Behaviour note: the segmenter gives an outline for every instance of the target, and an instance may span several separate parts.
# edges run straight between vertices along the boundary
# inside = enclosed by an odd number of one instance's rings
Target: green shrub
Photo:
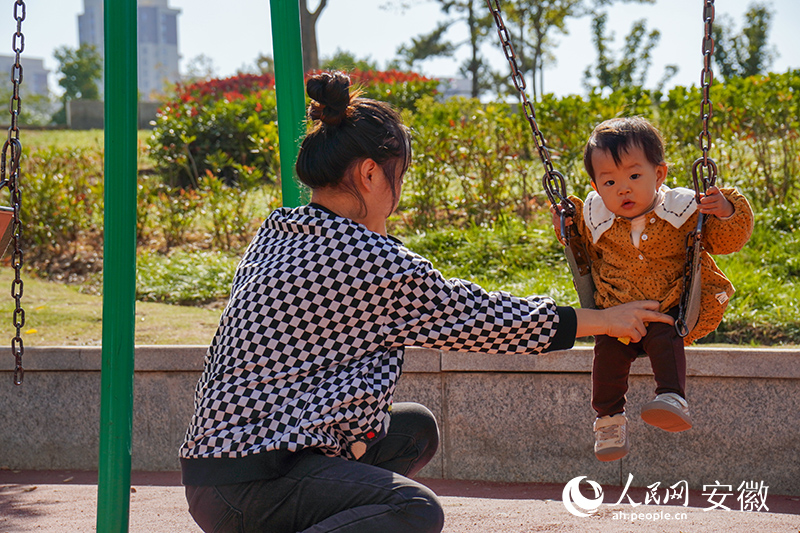
[[[408,224],[419,229],[444,222],[451,224],[482,224],[503,218],[529,202],[535,189],[527,168],[530,161],[528,144],[523,135],[522,122],[511,114],[507,104],[482,104],[474,99],[455,98],[442,103],[426,96],[417,102],[417,112],[405,115],[412,130],[413,161],[406,178],[404,197],[400,207]]]
[[[24,243],[29,251],[28,259],[46,261],[50,257],[64,253],[71,254],[75,253],[83,236],[89,234],[97,237],[102,234],[103,200],[103,159],[102,152],[85,148],[65,149],[47,147],[32,153],[23,151],[20,165],[22,170],[20,187],[22,194],[21,218],[23,225],[22,231]]]
[[[197,187],[201,178],[209,170],[228,185],[242,185],[242,169],[257,169],[264,183],[275,183],[279,170],[276,96],[274,89],[274,77],[268,74],[260,75],[243,74],[234,77],[200,82],[185,86],[177,85],[175,100],[164,105],[158,112],[149,144],[152,158],[167,184],[174,187]],[[438,83],[416,74],[394,71],[384,72],[356,71],[350,73],[354,83],[362,89],[365,96],[385,100],[400,108],[412,108],[417,100],[425,95],[434,94]]]
[[[709,121],[711,141],[710,156],[717,162],[721,183],[739,187],[758,208],[798,201],[800,190],[797,177],[800,173],[800,70],[790,70],[785,73],[731,79],[713,85],[710,94],[713,111]],[[691,163],[701,155],[698,139],[702,128],[700,113],[701,94],[698,88],[676,87],[669,92],[668,99],[661,104],[659,111],[659,126],[668,138],[668,148],[680,163],[680,173],[691,179]]]
[[[162,232],[166,252],[185,243],[187,232],[193,227],[198,215],[198,209],[201,204],[201,198],[196,190],[179,188],[172,189],[163,185],[153,194],[153,209],[157,215],[154,220],[160,221],[159,226]]]
[[[583,152],[586,142],[594,127],[601,122],[615,117],[637,115],[652,119],[653,109],[653,98],[650,92],[636,88],[628,88],[605,96],[595,90],[586,97],[571,95],[560,98],[550,94],[545,95],[540,102],[534,104],[537,121],[550,151],[554,168],[563,174],[568,183],[568,193],[583,197],[591,190],[590,180],[583,167]],[[532,132],[526,132],[528,136],[532,138]]]
[[[415,110],[417,101],[424,97],[436,95],[439,84],[439,80],[433,80],[412,72],[404,72],[395,70],[385,71],[366,71],[355,69],[348,72],[353,83],[363,90],[363,96],[387,102],[399,109]]]
[[[409,247],[432,259],[445,274],[472,279],[489,288],[521,294],[547,294],[564,304],[578,304],[567,268],[551,230],[546,202],[540,183],[542,168],[526,118],[506,104],[483,104],[466,98],[440,102],[431,96],[433,83],[415,88],[412,81],[393,92],[406,107],[403,117],[412,130],[414,156],[392,231],[403,235]],[[187,105],[208,100],[196,111],[218,136],[202,154],[203,172],[191,170],[191,188],[171,185],[177,181],[160,150],[185,167],[193,164],[185,142],[183,161],[177,145],[164,147],[150,141],[151,153],[140,161],[138,218],[140,298],[183,303],[207,302],[226,297],[237,258],[263,218],[279,204],[280,192],[273,182],[276,171],[274,109],[267,113],[249,155],[261,157],[259,165],[221,149],[223,141],[237,138],[250,108],[275,96],[261,77],[227,80],[228,103],[214,98],[214,85],[197,85],[187,92]],[[798,115],[799,71],[714,84],[711,156],[718,162],[720,184],[739,186],[758,212],[755,234],[742,252],[716,258],[738,290],[719,330],[703,341],[766,344],[800,343],[800,326],[797,322],[800,287],[795,281],[800,273],[800,212],[797,207],[800,157]],[[85,268],[89,250],[102,251],[103,165],[102,136],[65,132],[27,132],[41,147],[23,149],[23,243],[26,265],[62,279],[56,269]],[[548,96],[534,106],[556,169],[566,175],[568,192],[583,197],[589,184],[582,167],[582,148],[592,128],[600,121],[618,115],[641,114],[651,118],[665,136],[671,185],[691,186],[691,164],[701,154],[696,142],[701,125],[698,89],[677,87],[666,98],[644,90],[559,98]],[[164,119],[186,127],[185,140],[203,128],[182,114]],[[386,99],[385,88],[365,95]],[[58,148],[51,142],[58,135]]]
[[[211,234],[212,240],[211,244],[213,248],[227,251],[234,250],[248,242],[260,223],[260,219],[255,219],[249,215],[249,199],[251,188],[245,187],[232,187],[227,185],[211,171],[207,171],[200,184],[203,203],[203,210],[207,217],[207,232]],[[248,180],[257,179],[261,174],[257,174]]]
[[[176,100],[163,106],[158,112],[149,144],[151,156],[167,185],[181,187],[197,187],[200,177],[205,175],[207,170],[211,170],[228,184],[240,183],[242,167],[258,168],[267,182],[274,182],[278,167],[277,112],[273,78],[269,76],[242,75],[234,78],[198,83],[186,87],[178,86]],[[213,165],[222,160],[229,162],[224,165]]]

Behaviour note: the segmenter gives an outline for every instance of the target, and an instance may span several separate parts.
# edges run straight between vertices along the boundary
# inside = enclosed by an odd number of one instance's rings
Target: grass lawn
[[[218,302],[227,298],[236,264],[256,226],[276,203],[271,186],[242,197],[208,193],[207,198],[224,199],[214,203],[185,204],[155,187],[143,211],[137,265],[137,297],[144,301],[136,303],[136,344],[209,344],[215,330],[220,311],[202,306],[207,302]],[[579,304],[562,251],[554,236],[546,208],[525,222],[512,216],[494,225],[439,227],[423,231],[403,227],[401,215],[389,221],[397,226],[390,229],[412,250],[426,257],[447,277],[458,277],[476,282],[488,290],[503,290],[519,295],[539,294],[553,297],[561,306]],[[756,209],[755,233],[743,250],[729,256],[718,256],[717,262],[738,289],[720,327],[701,342],[759,346],[800,346],[800,206],[782,204]],[[90,269],[91,274],[59,278],[48,263],[36,267],[28,254],[26,266],[51,275],[53,279],[80,279],[81,287],[24,276],[23,306],[27,314],[23,336],[26,346],[101,344],[102,335],[102,298],[96,296],[102,289],[102,276]],[[68,246],[83,237],[90,245],[103,232],[90,213],[74,219],[62,215],[77,212],[83,200],[76,198],[68,180],[55,179],[52,186],[41,187],[41,197],[35,197],[29,188],[22,200],[34,205],[54,207],[30,215],[30,220],[47,220],[59,213],[58,222],[47,223],[38,238],[49,243],[51,225],[88,231],[71,236],[54,263],[64,270],[81,263]],[[85,171],[100,177],[102,157],[91,157],[86,167],[71,168],[72,149],[102,150],[103,131],[27,131],[22,143],[29,149],[52,147],[60,149],[55,167],[45,167],[49,175]],[[9,290],[12,277],[7,256],[0,270],[0,294],[5,294],[0,305],[0,333],[11,339],[13,302]],[[179,225],[191,214],[191,226],[171,248],[167,246],[165,228]],[[150,132],[139,131],[139,169],[152,167],[145,145]],[[254,208],[238,211],[245,200]],[[101,194],[90,187],[85,195]],[[48,153],[48,165],[56,157]]]
[[[23,275],[23,289],[22,306],[25,311],[25,324],[22,334],[24,346],[100,345],[102,338],[102,297],[80,293],[77,287],[53,282],[49,282]],[[136,345],[157,344],[206,345],[210,343],[217,325],[221,310],[146,302],[137,302],[135,340]],[[0,304],[0,335],[7,338],[9,343],[16,332],[11,320],[15,304],[9,293],[14,274],[10,267],[4,265],[0,271],[0,288],[9,287],[1,292],[5,296]]]
[[[63,149],[70,148],[75,148],[102,149],[104,145],[104,130],[100,129],[88,130],[62,130],[24,130],[21,134],[21,140],[23,143],[23,149],[30,149],[34,150],[50,146]],[[146,142],[153,133],[149,130],[138,130],[137,136],[140,143]]]
[[[81,293],[78,286],[42,280],[23,273],[24,291],[22,301],[26,322],[21,334],[25,346],[96,346],[102,344],[102,316],[103,302],[101,296]],[[187,306],[148,302],[136,302],[135,345],[208,345],[214,335],[221,310],[195,306]],[[518,294],[542,293],[546,292],[556,297],[559,303],[574,304],[570,300],[574,291],[565,287],[570,281],[565,277],[556,281],[548,290],[538,284],[522,283],[509,280],[505,286],[496,287],[487,279],[476,279],[490,289],[506,289]],[[0,339],[5,338],[8,345],[15,333],[12,321],[14,302],[9,293],[14,272],[5,264],[0,270],[0,293],[5,295],[0,305]],[[552,271],[543,271],[536,278],[554,281]],[[732,310],[730,318],[736,317],[735,322],[739,322],[736,311]],[[710,339],[703,346],[720,344]],[[784,347],[793,346],[783,341]]]

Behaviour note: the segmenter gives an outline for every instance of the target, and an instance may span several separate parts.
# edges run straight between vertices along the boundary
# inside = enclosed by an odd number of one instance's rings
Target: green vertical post
[[[137,71],[137,0],[104,0],[105,76],[105,180],[103,287],[103,314],[101,396],[97,531],[105,533],[127,531],[129,523],[134,355],[136,261],[137,156],[138,96]]]
[[[289,207],[296,207],[303,203],[303,190],[295,176],[295,163],[301,139],[305,132],[305,96],[299,4],[298,0],[270,0],[274,65],[275,69],[281,180],[282,185],[283,205]]]

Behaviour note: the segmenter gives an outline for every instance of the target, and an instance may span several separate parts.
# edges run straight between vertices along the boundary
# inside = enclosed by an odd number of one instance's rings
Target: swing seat
[[[572,275],[573,285],[577,292],[581,308],[588,309],[596,309],[597,307],[594,299],[595,287],[591,274],[590,266],[581,264],[576,258],[575,253],[571,246],[565,246],[564,251]],[[630,343],[630,338],[624,337],[617,340],[626,345]],[[636,357],[645,357],[647,354],[641,349]]]
[[[533,106],[528,99],[525,90],[526,86],[525,79],[520,70],[510,37],[502,17],[498,0],[486,0],[495,22],[503,49],[512,71],[512,79],[519,94],[526,118],[532,129],[535,146],[546,170],[542,180],[543,187],[553,208],[558,209],[561,215],[561,233],[566,242],[565,253],[582,308],[595,308],[593,281],[590,274],[591,264],[587,254],[567,236],[565,217],[574,215],[574,206],[567,198],[564,178],[562,174],[554,170],[544,137],[538,127]],[[692,168],[695,193],[699,203],[701,182],[705,191],[715,184],[717,173],[716,163],[707,155],[711,143],[708,126],[712,106],[708,96],[713,77],[713,72],[710,65],[714,42],[712,34],[712,26],[714,18],[714,0],[705,0],[703,18],[705,23],[703,45],[704,66],[702,73],[703,102],[701,113],[703,120],[703,130],[700,136],[700,146],[704,156],[695,161]],[[702,234],[704,217],[701,212],[698,218],[697,230],[687,237],[687,259],[684,269],[684,284],[679,304],[679,315],[675,323],[675,329],[680,337],[685,338],[698,324],[701,304],[701,272]],[[626,345],[631,342],[627,336],[618,339]],[[704,177],[702,169],[707,169],[709,175]],[[559,209],[557,200],[562,201]],[[577,233],[572,225],[571,231]]]
[[[698,223],[698,229],[687,236],[687,261],[685,267],[684,286],[679,307],[679,315],[675,325],[677,331],[680,337],[685,337],[694,329],[698,322],[701,308],[701,287],[702,283],[701,260],[702,249],[701,234],[704,216],[700,216]]]
[[[13,221],[14,209],[6,206],[0,206],[0,257],[4,256],[13,234]]]
[[[568,246],[563,249],[572,275],[573,284],[577,293],[581,307],[585,309],[595,309],[596,305],[594,299],[595,288],[589,267],[582,269],[579,265],[572,248]]]

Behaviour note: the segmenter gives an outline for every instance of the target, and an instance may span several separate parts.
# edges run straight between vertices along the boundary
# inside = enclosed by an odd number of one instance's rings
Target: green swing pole
[[[305,131],[305,98],[299,4],[298,0],[270,0],[274,63],[276,78],[276,86],[280,163],[283,205],[289,207],[297,207],[303,203],[303,190],[295,177],[295,163],[301,139]]]
[[[100,433],[97,520],[97,532],[126,532],[129,525],[134,358],[136,251],[138,85],[137,78],[137,0],[104,0],[105,78],[105,170],[103,314]]]

